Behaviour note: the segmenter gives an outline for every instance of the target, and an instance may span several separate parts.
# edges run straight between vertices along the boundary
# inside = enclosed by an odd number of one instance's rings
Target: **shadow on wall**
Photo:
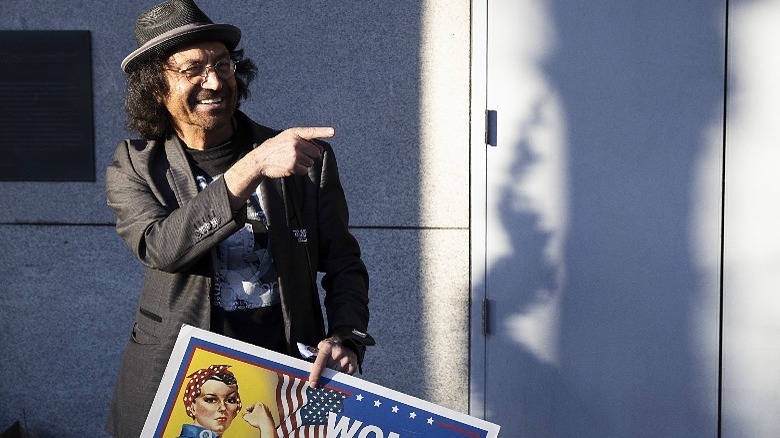
[[[550,231],[543,215],[517,193],[540,163],[535,151],[547,146],[530,132],[539,127],[538,110],[518,127],[513,158],[506,185],[496,195],[498,227],[509,235],[510,250],[487,270],[487,294],[498,306],[494,330],[502,335],[487,337],[487,383],[485,389],[487,419],[499,423],[505,436],[713,436],[717,425],[717,363],[704,361],[707,353],[718,346],[717,324],[711,333],[699,333],[697,320],[702,313],[716,321],[718,291],[704,289],[718,272],[702,272],[694,261],[692,231],[705,213],[693,209],[697,196],[720,197],[720,185],[700,194],[695,180],[711,127],[721,122],[723,71],[723,5],[671,1],[643,3],[614,0],[597,4],[556,0],[542,6],[556,35],[554,47],[537,65],[558,101],[566,165],[565,228]],[[554,245],[562,232],[561,258],[551,257],[549,245]],[[719,235],[712,235],[713,248],[719,248]],[[546,105],[535,100],[530,103],[519,100],[519,105]],[[548,315],[542,324],[539,316],[546,307]],[[550,330],[533,333],[540,325]]]

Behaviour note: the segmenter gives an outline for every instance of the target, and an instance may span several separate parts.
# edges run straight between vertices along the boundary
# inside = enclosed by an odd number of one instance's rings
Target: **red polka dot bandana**
[[[183,398],[183,400],[189,416],[194,418],[189,409],[190,406],[194,403],[196,398],[200,395],[203,384],[209,380],[216,380],[228,385],[236,385],[236,397],[239,412],[242,406],[238,392],[237,380],[232,372],[228,370],[229,365],[212,365],[207,368],[201,369],[187,376],[190,380],[187,385]]]

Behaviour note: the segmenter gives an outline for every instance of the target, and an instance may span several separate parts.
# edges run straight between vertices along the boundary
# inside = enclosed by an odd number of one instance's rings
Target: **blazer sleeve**
[[[178,160],[165,154],[165,145],[160,142],[145,142],[123,141],[116,148],[114,161],[106,170],[106,189],[108,204],[115,212],[117,232],[142,264],[151,268],[168,272],[183,272],[214,246],[243,226],[241,219],[231,210],[226,186],[221,179],[198,193],[195,182],[185,160]],[[190,187],[185,190],[176,185]]]

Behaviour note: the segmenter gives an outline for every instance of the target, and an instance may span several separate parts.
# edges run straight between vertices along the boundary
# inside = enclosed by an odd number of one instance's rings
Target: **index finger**
[[[312,366],[309,378],[309,385],[313,388],[318,387],[320,377],[325,368],[330,355],[329,353],[327,354],[320,349]]]
[[[332,127],[297,127],[295,128],[291,128],[292,132],[298,136],[306,140],[312,140],[322,138],[332,138],[335,134],[335,129]]]

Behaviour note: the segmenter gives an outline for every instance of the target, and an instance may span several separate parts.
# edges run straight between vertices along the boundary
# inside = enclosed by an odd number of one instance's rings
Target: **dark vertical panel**
[[[0,72],[0,172],[0,181],[95,181],[92,99],[92,86],[90,36],[89,31],[0,31],[0,58],[3,62]]]

